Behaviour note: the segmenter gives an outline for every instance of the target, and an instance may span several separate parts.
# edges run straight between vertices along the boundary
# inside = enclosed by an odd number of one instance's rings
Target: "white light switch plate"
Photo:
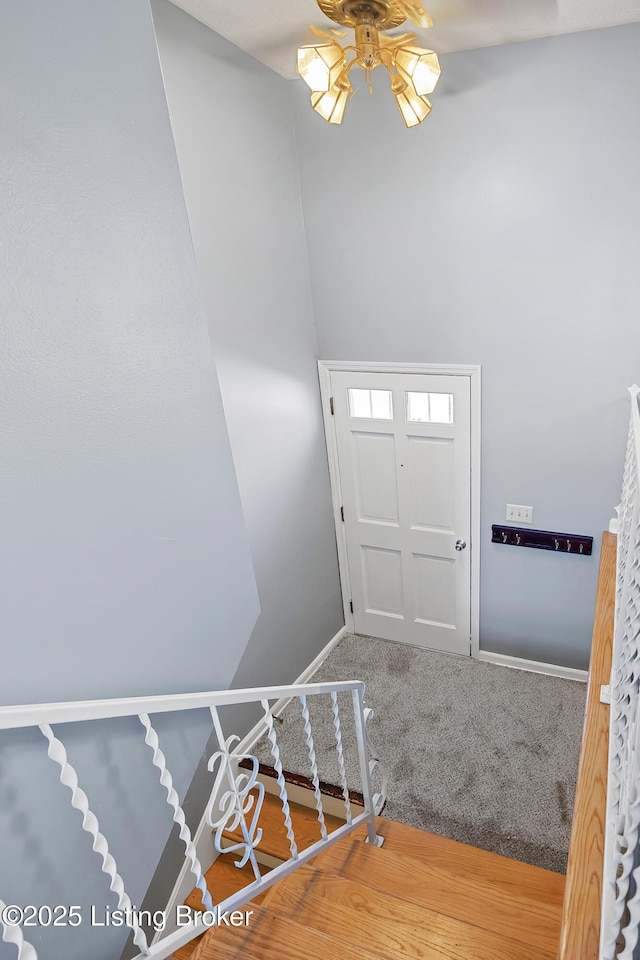
[[[514,523],[533,523],[533,507],[513,504],[507,504],[506,517],[506,521]]]

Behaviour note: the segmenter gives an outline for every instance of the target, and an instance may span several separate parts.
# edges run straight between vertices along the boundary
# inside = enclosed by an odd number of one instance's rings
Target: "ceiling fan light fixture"
[[[414,87],[418,96],[423,97],[432,93],[440,77],[441,69],[437,55],[432,51],[411,45],[404,45],[397,49],[394,56],[394,63],[396,68],[406,81]]]
[[[331,34],[315,26],[310,27],[320,42],[299,47],[297,57],[297,72],[311,89],[311,106],[329,123],[338,124],[342,122],[347,102],[354,91],[348,75],[355,66],[363,68],[371,92],[371,72],[383,65],[390,75],[392,91],[406,126],[410,128],[421,123],[432,110],[427,95],[435,89],[441,70],[436,53],[415,45],[416,33],[386,34],[382,32],[399,26],[408,18],[420,26],[432,26],[432,21],[418,0],[316,0],[320,9],[332,21],[355,31],[354,42],[341,46]],[[333,35],[345,35],[334,29]]]
[[[297,72],[313,92],[328,92],[337,80],[344,67],[346,56],[340,45],[334,42],[306,45],[298,49],[297,58]]]

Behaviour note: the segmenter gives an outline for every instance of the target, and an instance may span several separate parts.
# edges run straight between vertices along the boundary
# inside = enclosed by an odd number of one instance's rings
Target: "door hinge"
[[[331,415],[334,415],[334,398],[331,396],[329,400],[330,406],[330,411]]]
[[[343,523],[344,521],[344,508],[342,505],[340,509],[341,515],[341,519]]]
[[[350,610],[352,614],[354,611],[353,604],[353,600],[350,600]]]

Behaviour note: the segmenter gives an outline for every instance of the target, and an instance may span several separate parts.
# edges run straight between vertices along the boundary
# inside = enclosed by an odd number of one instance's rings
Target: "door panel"
[[[431,438],[410,436],[408,440],[409,458],[409,483],[411,491],[411,514],[410,521],[413,529],[424,528],[428,529],[437,528],[452,533],[455,522],[455,487],[454,482],[455,460],[454,444],[452,439]]]
[[[470,651],[470,556],[471,552],[470,501],[470,381],[466,376],[332,372],[331,377],[348,568],[356,632],[467,655]],[[455,550],[456,540],[466,541],[466,550]]]
[[[416,602],[415,619],[424,623],[455,628],[456,611],[455,596],[455,572],[451,568],[455,561],[439,557],[425,556],[414,554],[414,587]]]
[[[403,608],[402,559],[401,552],[361,545],[362,568],[365,612],[403,619]]]
[[[357,516],[360,522],[384,522],[398,525],[398,498],[396,472],[395,438],[393,434],[386,434],[354,432],[352,436],[352,456],[354,471]]]

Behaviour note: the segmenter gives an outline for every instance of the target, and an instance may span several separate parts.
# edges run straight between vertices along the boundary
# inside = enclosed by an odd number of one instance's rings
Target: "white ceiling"
[[[640,21],[640,0],[429,0],[423,4],[434,20],[435,27],[428,31],[417,30],[420,45],[445,53],[489,46]],[[309,24],[329,28],[335,25],[321,13],[314,0],[172,0],[176,5],[287,79],[294,78],[295,53],[297,46],[312,41]],[[415,29],[408,22],[396,33]]]

